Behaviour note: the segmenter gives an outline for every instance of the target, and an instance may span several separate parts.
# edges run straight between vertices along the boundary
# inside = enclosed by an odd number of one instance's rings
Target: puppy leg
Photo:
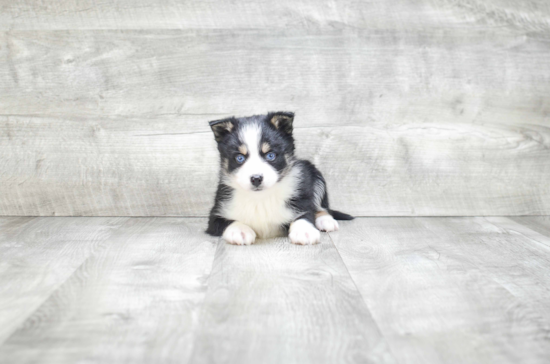
[[[329,232],[335,231],[339,230],[339,226],[338,223],[328,212],[324,211],[320,211],[316,213],[315,217],[315,225],[319,230]]]
[[[255,242],[256,237],[256,233],[247,225],[237,221],[233,221],[225,230],[222,236],[224,240],[228,243],[238,245],[249,245]]]
[[[312,223],[305,219],[299,219],[291,223],[289,230],[289,237],[292,243],[296,244],[305,245],[317,244],[320,240],[320,232],[315,227]]]

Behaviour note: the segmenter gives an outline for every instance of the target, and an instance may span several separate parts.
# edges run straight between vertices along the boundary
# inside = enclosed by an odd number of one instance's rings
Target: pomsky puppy
[[[210,122],[221,158],[219,182],[214,205],[211,211],[206,232],[214,236],[222,236],[225,241],[232,244],[247,245],[254,243],[256,237],[265,238],[288,235],[293,244],[314,244],[319,242],[320,236],[319,230],[328,232],[338,230],[339,226],[336,220],[352,220],[352,216],[330,209],[325,180],[313,164],[308,161],[296,159],[294,155],[293,122],[294,116],[293,112],[275,112],[266,114],[240,118],[233,117]]]

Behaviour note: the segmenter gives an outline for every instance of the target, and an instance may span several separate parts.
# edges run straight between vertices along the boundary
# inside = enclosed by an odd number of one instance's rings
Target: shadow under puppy
[[[247,245],[254,243],[256,237],[265,238],[288,235],[293,244],[314,244],[319,242],[320,230],[328,232],[338,230],[337,220],[352,220],[352,216],[330,209],[325,180],[313,164],[308,161],[296,159],[294,155],[293,122],[294,114],[290,112],[277,112],[264,115],[239,118],[234,117],[210,122],[221,158],[219,182],[214,205],[210,214],[207,233],[214,236],[221,236],[230,244]]]

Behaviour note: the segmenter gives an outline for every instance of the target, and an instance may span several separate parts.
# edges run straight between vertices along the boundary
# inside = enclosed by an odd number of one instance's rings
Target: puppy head
[[[285,176],[294,161],[294,140],[292,135],[294,114],[290,112],[275,112],[265,115],[258,115],[250,117],[238,118],[233,117],[209,122],[220,152],[222,172],[233,187],[251,191],[260,191],[269,189]]]

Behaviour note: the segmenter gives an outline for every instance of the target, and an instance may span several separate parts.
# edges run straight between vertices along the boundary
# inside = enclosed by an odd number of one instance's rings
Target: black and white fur
[[[319,242],[320,231],[336,231],[339,227],[336,220],[351,220],[351,216],[334,210],[330,210],[325,180],[313,164],[308,161],[296,159],[294,155],[293,122],[294,114],[290,112],[278,112],[241,118],[234,117],[210,122],[220,153],[220,177],[214,205],[210,214],[207,233],[214,236],[222,236],[229,244],[248,245],[254,243],[256,237],[263,238],[288,235],[293,244],[314,244]]]

